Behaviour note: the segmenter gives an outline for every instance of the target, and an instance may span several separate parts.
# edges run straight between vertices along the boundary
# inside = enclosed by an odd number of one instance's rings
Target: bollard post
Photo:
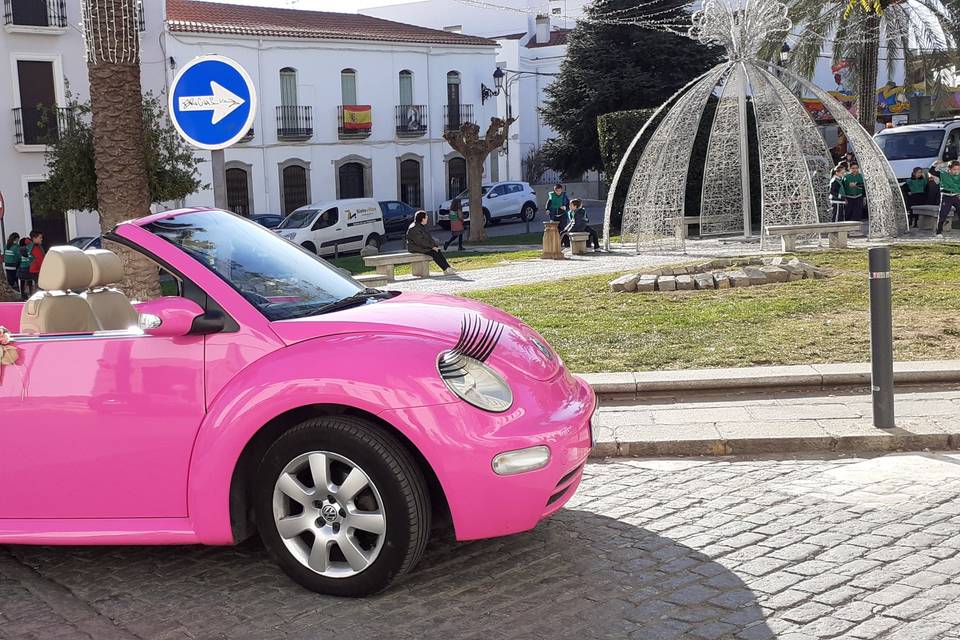
[[[870,313],[871,357],[872,371],[871,384],[873,407],[873,420],[874,428],[895,428],[892,316],[892,300],[889,247],[881,246],[869,248]]]

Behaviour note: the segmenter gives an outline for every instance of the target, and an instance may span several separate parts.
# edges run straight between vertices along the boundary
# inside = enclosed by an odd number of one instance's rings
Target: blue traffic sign
[[[251,78],[241,66],[233,60],[222,56],[212,55],[197,57],[179,70],[170,89],[168,106],[171,119],[176,129],[187,142],[199,148],[213,150],[228,147],[243,137],[251,127],[256,114],[256,93]]]

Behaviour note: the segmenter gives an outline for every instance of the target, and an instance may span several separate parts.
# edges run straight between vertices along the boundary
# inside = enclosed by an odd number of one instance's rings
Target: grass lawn
[[[462,271],[496,266],[502,262],[509,261],[537,259],[541,254],[541,250],[528,250],[526,251],[492,252],[444,252],[449,261],[454,268]],[[334,265],[349,271],[354,275],[374,272],[375,268],[364,265],[362,257],[358,255],[345,257],[329,261]],[[409,265],[403,265],[396,268],[396,275],[409,275],[411,271]],[[432,272],[440,273],[439,267],[432,262],[430,268]]]
[[[587,372],[866,361],[870,358],[867,259],[865,250],[806,252],[800,257],[832,272],[832,278],[709,292],[691,291],[663,293],[612,293],[607,284],[616,274],[584,277],[534,285],[522,285],[467,294],[518,316],[543,334],[575,372]],[[960,245],[895,246],[892,250],[895,356],[899,360],[960,359]]]

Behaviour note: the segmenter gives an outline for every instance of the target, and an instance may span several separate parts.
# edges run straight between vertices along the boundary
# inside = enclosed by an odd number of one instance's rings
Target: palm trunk
[[[872,13],[866,16],[865,38],[860,55],[858,74],[858,100],[859,122],[868,133],[873,135],[875,129],[877,113],[877,89],[879,58],[879,37],[880,17]]]
[[[84,21],[88,60],[94,153],[101,230],[105,233],[122,221],[144,216],[150,213],[150,199],[144,148],[143,115],[139,60],[139,39],[136,18],[136,0],[84,0]],[[132,298],[147,299],[159,297],[160,291],[157,267],[141,255],[109,241],[103,246],[119,254],[124,264],[123,290]]]
[[[482,242],[488,238],[485,229],[486,219],[483,213],[482,198],[483,161],[484,157],[473,156],[466,157],[469,191],[469,207],[471,214],[470,234],[469,239],[471,243]]]

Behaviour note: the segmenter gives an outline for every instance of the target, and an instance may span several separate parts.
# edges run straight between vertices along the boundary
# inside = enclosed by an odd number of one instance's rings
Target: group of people
[[[830,199],[833,222],[852,221],[860,221],[866,218],[864,181],[859,165],[852,153],[847,153],[844,160],[842,160],[834,167],[830,184]]]
[[[589,224],[589,215],[580,198],[569,199],[562,184],[556,184],[548,197],[545,207],[550,220],[559,223],[562,244],[565,248],[570,245],[569,234],[575,232],[585,232],[589,234],[589,242],[595,250],[599,250],[598,234]]]
[[[4,267],[9,286],[20,293],[24,301],[37,291],[39,274],[45,255],[43,248],[43,234],[35,230],[28,235],[22,238],[16,233],[12,233],[6,240],[3,253]]]
[[[910,215],[910,227],[917,226],[919,216],[913,212],[913,207],[929,204],[931,199],[932,191],[939,190],[939,208],[936,231],[936,237],[942,238],[944,226],[952,211],[960,218],[960,161],[955,160],[942,164],[935,164],[926,172],[920,167],[915,167],[912,171],[911,177],[903,186]]]

